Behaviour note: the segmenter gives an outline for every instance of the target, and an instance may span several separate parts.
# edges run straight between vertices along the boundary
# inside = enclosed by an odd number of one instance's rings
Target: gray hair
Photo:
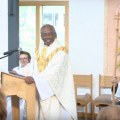
[[[54,26],[53,26],[49,24],[46,24],[42,26],[41,29],[41,34],[44,27],[51,27],[52,28],[54,33],[56,34],[56,32]]]

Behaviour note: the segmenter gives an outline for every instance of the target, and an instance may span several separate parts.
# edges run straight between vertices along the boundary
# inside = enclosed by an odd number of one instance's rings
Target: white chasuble
[[[35,81],[37,89],[39,94],[40,100],[40,117],[39,115],[40,120],[73,120],[71,119],[77,120],[77,116],[76,105],[75,97],[74,86],[73,75],[71,71],[71,67],[68,55],[65,51],[63,47],[59,44],[57,40],[55,40],[47,49],[43,49],[44,45],[43,44],[38,47],[36,53],[36,59],[34,59],[33,64],[34,62],[33,71],[33,77]],[[47,88],[42,86],[46,91],[42,90],[44,94],[42,95],[41,85],[43,85],[39,82],[44,79],[47,83],[44,83],[45,87],[48,84],[49,88],[48,86]],[[50,92],[49,93],[47,97],[46,92]],[[45,57],[44,59],[43,53],[45,53]]]

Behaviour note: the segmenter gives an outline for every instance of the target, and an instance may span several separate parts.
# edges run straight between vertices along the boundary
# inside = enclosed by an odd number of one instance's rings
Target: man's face
[[[44,42],[44,44],[48,46],[54,42],[55,38],[55,33],[52,27],[48,26],[47,26],[43,28],[41,32],[41,37]]]
[[[29,62],[28,56],[25,54],[21,54],[19,58],[20,63],[22,67],[26,66]]]

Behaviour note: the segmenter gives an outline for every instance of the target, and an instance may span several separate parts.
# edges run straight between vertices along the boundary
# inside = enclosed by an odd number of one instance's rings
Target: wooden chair
[[[90,101],[92,104],[92,78],[92,74],[90,75],[74,75],[73,78],[74,76],[74,81],[76,84],[75,90],[76,92],[77,90],[77,86],[86,87],[90,87],[90,92],[91,94],[79,95],[77,95],[77,92],[76,93],[77,99],[76,103],[77,101],[77,106],[85,107],[85,120],[89,119],[88,118],[87,113],[87,105]],[[79,112],[76,113],[78,113],[78,117],[80,117],[79,114]],[[92,113],[92,110],[91,111]]]
[[[94,120],[94,108],[95,106],[100,108],[103,107],[110,105],[112,105],[111,94],[102,94],[101,92],[104,87],[104,89],[107,88],[107,89],[112,87],[112,85],[111,80],[112,76],[103,76],[99,75],[99,96],[94,99],[92,105],[92,120]],[[118,99],[116,99],[115,102],[116,103],[120,100]],[[118,81],[120,81],[120,77],[118,77]]]

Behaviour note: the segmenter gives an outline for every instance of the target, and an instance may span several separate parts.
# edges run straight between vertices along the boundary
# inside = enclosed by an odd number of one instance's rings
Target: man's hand
[[[9,72],[12,72],[10,73],[19,74],[15,71],[13,70]]]
[[[27,84],[31,84],[35,82],[34,81],[33,77],[29,76],[23,78]]]
[[[116,76],[113,76],[111,80],[113,86],[114,82],[116,87],[116,84],[117,86],[118,81]]]

